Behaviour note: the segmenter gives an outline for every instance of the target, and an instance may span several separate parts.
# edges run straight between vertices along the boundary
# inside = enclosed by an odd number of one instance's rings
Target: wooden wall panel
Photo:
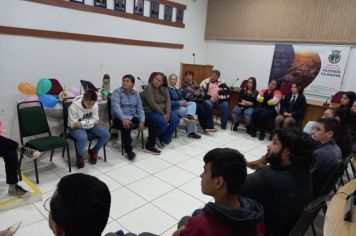
[[[229,40],[287,42],[309,42],[332,43],[352,44],[356,43],[356,1],[352,0],[247,0],[209,0],[205,38],[217,40]]]

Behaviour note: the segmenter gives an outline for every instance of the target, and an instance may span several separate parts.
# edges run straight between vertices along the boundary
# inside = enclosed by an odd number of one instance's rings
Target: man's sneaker
[[[15,235],[15,234],[19,228],[21,224],[21,220],[20,222],[15,223],[9,227],[5,230],[5,236],[10,236]]]
[[[17,184],[13,185],[10,185],[9,187],[8,194],[11,196],[15,196],[21,198],[27,198],[31,196],[31,193],[28,191],[24,189],[20,186]]]
[[[127,156],[128,160],[132,161],[136,156],[136,155],[132,150],[127,152]]]
[[[41,154],[42,153],[38,151],[27,147],[22,147],[22,149],[24,156],[26,156],[28,158],[33,160],[38,158]]]
[[[78,169],[84,168],[85,163],[84,162],[84,157],[82,156],[78,156],[76,161],[76,165]]]
[[[91,149],[89,151],[88,149],[89,159],[90,163],[92,164],[96,164],[97,162],[97,152],[96,152]]]
[[[201,137],[201,136],[195,133],[191,133],[187,135],[188,137],[196,139],[200,139]]]
[[[155,155],[160,155],[161,153],[161,151],[154,147],[149,147],[151,148],[146,147],[144,151]]]

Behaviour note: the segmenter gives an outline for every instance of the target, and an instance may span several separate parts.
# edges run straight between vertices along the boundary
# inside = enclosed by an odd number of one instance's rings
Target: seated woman
[[[187,123],[187,135],[188,137],[197,139],[201,138],[201,136],[197,134],[197,129],[196,122],[197,124],[196,116],[197,118],[196,111],[196,103],[191,101],[189,102],[183,99],[181,92],[176,88],[177,78],[176,74],[171,74],[169,77],[168,84],[169,84],[168,88],[171,101],[171,108],[172,112],[175,112],[180,118],[184,118],[184,119]]]
[[[252,115],[251,124],[251,134],[250,132],[251,137],[256,137],[256,130],[260,130],[259,140],[264,140],[265,136],[265,131],[269,122],[268,121],[275,118],[279,112],[280,108],[280,100],[282,95],[280,91],[278,90],[279,84],[276,79],[272,79],[269,83],[268,89],[262,89],[257,97],[258,106],[255,110]]]
[[[180,89],[181,92],[183,97],[186,101],[193,101],[197,104],[197,109],[196,113],[198,116],[198,118],[200,125],[204,131],[205,132],[214,132],[218,131],[214,128],[213,115],[213,109],[208,104],[204,102],[205,93],[203,89],[196,85],[195,81],[193,79],[194,73],[191,71],[186,71],[185,74],[184,82]]]
[[[306,99],[302,92],[303,92],[303,89],[301,84],[297,82],[293,82],[291,85],[291,93],[287,94],[283,100],[281,102],[281,114],[276,117],[275,120],[275,127],[276,129],[280,129],[282,124],[283,129],[299,123],[302,119],[303,118],[306,105]]]
[[[177,127],[179,123],[179,117],[175,112],[171,112],[171,103],[168,90],[164,84],[167,84],[167,80],[163,73],[158,72],[154,72],[150,75],[149,84],[145,88],[143,92],[142,100],[143,106],[145,112],[146,124],[149,128],[149,134],[148,139],[146,145],[145,151],[158,155],[162,152],[155,147],[156,142],[156,138],[160,138],[159,139],[158,147],[162,148],[170,142],[172,135]]]
[[[238,105],[233,108],[232,112],[232,116],[234,124],[233,127],[233,131],[237,131],[237,128],[239,125],[240,114],[244,114],[246,125],[247,130],[245,132],[250,133],[250,128],[251,118],[252,114],[257,103],[256,97],[257,99],[258,92],[256,89],[256,79],[253,77],[249,77],[248,80],[246,87],[241,89],[239,96],[238,103]]]
[[[352,91],[348,91],[346,92],[342,95],[341,100],[340,108],[347,110],[350,110],[353,104],[356,99],[356,95],[355,92]]]

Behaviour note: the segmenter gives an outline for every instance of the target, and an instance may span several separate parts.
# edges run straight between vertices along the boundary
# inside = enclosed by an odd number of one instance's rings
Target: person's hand
[[[201,94],[200,90],[199,89],[195,89],[197,90],[194,90],[194,96],[195,96],[199,97]]]
[[[182,234],[183,229],[184,231],[185,225],[184,225],[182,226],[175,231],[172,235],[173,236],[181,236]]]
[[[246,165],[249,168],[255,170],[265,167],[267,164],[266,157],[265,155],[263,156],[259,159],[254,161],[247,162]]]
[[[169,120],[169,114],[164,114],[164,117],[168,123]]]
[[[125,120],[122,120],[123,127],[127,129],[129,128],[132,122],[128,119],[123,119]]]
[[[140,122],[138,128],[139,131],[143,131],[144,127],[144,122]]]
[[[187,105],[187,101],[186,100],[182,100],[181,102],[180,100],[180,104],[182,107],[186,107]]]
[[[78,121],[74,123],[72,127],[72,128],[77,129],[82,128],[82,125],[80,121]]]

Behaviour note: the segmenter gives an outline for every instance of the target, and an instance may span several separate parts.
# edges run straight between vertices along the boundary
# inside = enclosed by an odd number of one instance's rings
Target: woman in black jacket
[[[280,129],[281,127],[286,128],[299,123],[303,118],[306,105],[306,99],[304,95],[303,94],[303,89],[301,84],[297,82],[293,82],[291,85],[291,93],[287,94],[281,103],[281,110],[280,115],[278,115],[275,119],[275,127],[276,129]]]

